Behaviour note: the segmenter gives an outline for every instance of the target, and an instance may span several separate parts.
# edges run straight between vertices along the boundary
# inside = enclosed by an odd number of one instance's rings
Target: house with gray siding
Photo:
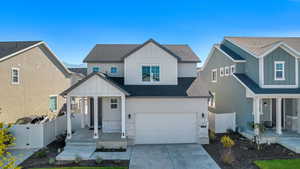
[[[161,44],[151,39],[142,44],[97,44],[91,51],[84,60],[87,65],[87,76],[83,79],[66,90],[62,94],[67,100],[67,114],[68,118],[67,125],[67,144],[78,141],[81,142],[85,141],[95,143],[100,148],[107,146],[124,146],[128,144],[152,144],[175,143],[199,143],[204,144],[208,143],[208,111],[207,104],[210,96],[206,88],[199,88],[195,85],[197,74],[197,65],[200,61],[199,58],[188,45],[182,45],[178,44],[172,45]],[[72,98],[81,98],[81,129],[76,131],[72,125],[72,116],[70,110],[70,105]]]
[[[268,133],[272,138],[270,142],[275,142],[281,139],[275,139],[288,134],[299,137],[300,129],[300,99],[299,76],[300,38],[294,37],[281,38],[265,37],[225,37],[223,41],[219,44],[214,45],[199,74],[201,81],[206,83],[211,94],[213,96],[209,103],[209,115],[210,129],[218,133],[226,132],[227,129],[237,130],[247,136],[262,135],[257,127],[252,127],[253,125],[258,126],[262,126],[267,129]]]

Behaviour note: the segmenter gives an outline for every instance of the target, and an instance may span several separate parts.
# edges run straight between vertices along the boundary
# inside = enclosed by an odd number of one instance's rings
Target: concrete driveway
[[[197,144],[171,144],[169,145],[137,145],[132,148],[132,152],[131,156],[129,169],[220,169],[220,168],[204,149],[201,145]]]

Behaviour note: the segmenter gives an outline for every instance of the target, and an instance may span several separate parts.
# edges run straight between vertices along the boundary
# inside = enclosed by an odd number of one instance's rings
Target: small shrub
[[[221,159],[223,163],[230,165],[232,165],[232,163],[233,163],[235,159],[233,153],[230,151],[224,151],[221,156]]]
[[[49,158],[49,162],[48,160],[49,165],[51,165],[55,164],[56,161],[55,158]]]
[[[229,128],[226,130],[229,135],[234,135],[235,133],[235,131],[233,129]]]
[[[228,148],[230,148],[235,145],[235,143],[230,137],[225,135],[225,137],[224,135],[221,139],[221,143],[223,144],[223,147]]]
[[[74,163],[78,164],[82,161],[82,157],[78,155],[76,155],[74,161]]]
[[[46,149],[42,149],[38,151],[37,151],[34,156],[36,158],[43,158],[47,156],[47,154],[48,150]]]
[[[216,137],[215,132],[214,132],[210,130],[209,131],[209,137],[210,141],[214,142],[216,139]]]
[[[103,160],[100,156],[96,156],[95,162],[97,163],[95,164],[101,164]]]

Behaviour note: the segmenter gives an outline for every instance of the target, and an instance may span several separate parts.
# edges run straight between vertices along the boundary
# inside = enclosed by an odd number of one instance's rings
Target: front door
[[[102,124],[102,98],[100,97],[98,97],[98,128],[101,128]],[[91,128],[95,127],[94,126],[94,98],[90,98],[90,123]]]

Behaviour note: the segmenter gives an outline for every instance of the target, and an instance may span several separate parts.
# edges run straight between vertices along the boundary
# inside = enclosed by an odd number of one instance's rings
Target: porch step
[[[300,153],[300,138],[298,137],[299,138],[293,137],[287,137],[285,138],[281,138],[278,140],[278,144],[279,144],[296,153]]]
[[[125,139],[122,139],[118,140],[101,140],[97,141],[96,146],[97,149],[104,149],[102,148],[107,149],[126,149],[127,147],[127,140]]]
[[[64,149],[56,158],[56,160],[63,161],[70,161],[74,160],[79,157],[80,158],[83,160],[89,160],[94,152],[95,152],[96,148],[95,146],[87,145],[66,145]]]

